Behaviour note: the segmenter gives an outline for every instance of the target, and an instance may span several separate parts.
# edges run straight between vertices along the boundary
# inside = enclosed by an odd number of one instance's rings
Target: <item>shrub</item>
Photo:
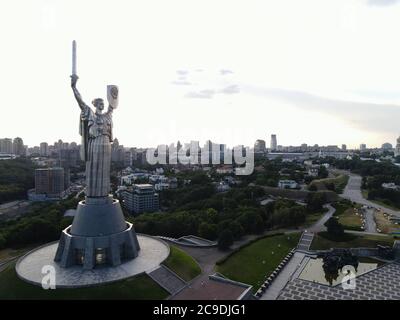
[[[233,236],[231,231],[229,230],[225,230],[221,232],[221,233],[218,240],[218,248],[221,250],[227,250],[233,243]]]

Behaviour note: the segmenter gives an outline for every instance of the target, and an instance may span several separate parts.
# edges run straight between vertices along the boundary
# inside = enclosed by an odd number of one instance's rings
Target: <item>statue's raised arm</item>
[[[83,101],[81,96],[79,92],[76,87],[77,80],[80,78],[75,74],[74,74],[72,75],[71,76],[71,86],[75,97],[77,101],[79,106],[82,110],[88,107],[84,101]]]

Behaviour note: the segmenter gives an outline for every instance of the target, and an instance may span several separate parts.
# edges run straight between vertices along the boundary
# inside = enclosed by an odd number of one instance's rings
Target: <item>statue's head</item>
[[[92,103],[96,109],[96,111],[97,111],[101,112],[104,108],[104,103],[103,99],[99,98],[97,98],[93,100]]]

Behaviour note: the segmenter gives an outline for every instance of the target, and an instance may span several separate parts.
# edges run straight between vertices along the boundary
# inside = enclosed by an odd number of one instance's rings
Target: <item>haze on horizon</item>
[[[32,146],[44,141],[52,143],[58,139],[79,142],[78,121],[80,111],[70,88],[71,60],[71,41],[76,38],[78,46],[78,88],[88,105],[94,97],[106,98],[106,84],[117,84],[120,88],[120,104],[114,115],[114,134],[124,146],[150,147],[180,141],[198,140],[202,143],[207,139],[232,146],[240,144],[252,145],[257,138],[268,141],[271,133],[278,134],[278,144],[287,145],[313,144],[328,145],[345,143],[351,148],[363,143],[372,147],[387,142],[394,144],[400,133],[400,63],[400,45],[396,37],[400,26],[400,3],[396,0],[332,0],[220,1],[202,0],[137,1],[18,0],[0,4],[0,24],[3,42],[0,57],[2,95],[0,137],[22,137],[25,144]]]

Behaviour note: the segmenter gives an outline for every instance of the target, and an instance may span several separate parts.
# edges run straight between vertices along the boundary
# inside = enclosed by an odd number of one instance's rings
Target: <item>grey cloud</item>
[[[188,74],[188,71],[186,70],[178,70],[175,72],[179,75],[183,75],[181,76],[186,75]]]
[[[371,6],[381,6],[381,7],[385,6],[389,6],[394,5],[400,3],[400,0],[366,0],[367,4]]]
[[[188,92],[185,96],[185,98],[201,98],[210,99],[214,97],[215,91],[214,90],[206,89],[204,90]]]
[[[188,81],[183,79],[178,80],[172,81],[172,84],[177,85],[191,85],[191,82]]]
[[[227,94],[232,94],[239,93],[240,91],[239,86],[237,85],[230,85],[226,87],[219,91],[222,93]]]
[[[226,69],[221,69],[220,72],[221,75],[232,74],[233,72],[233,71]]]
[[[265,88],[246,85],[241,85],[242,91],[258,96],[271,98],[283,101],[304,110],[305,117],[309,111],[318,111],[329,115],[338,117],[349,122],[354,126],[364,130],[384,132],[391,132],[397,135],[400,129],[400,106],[393,104],[385,104],[367,103],[334,99],[322,97],[304,92],[272,88]]]

